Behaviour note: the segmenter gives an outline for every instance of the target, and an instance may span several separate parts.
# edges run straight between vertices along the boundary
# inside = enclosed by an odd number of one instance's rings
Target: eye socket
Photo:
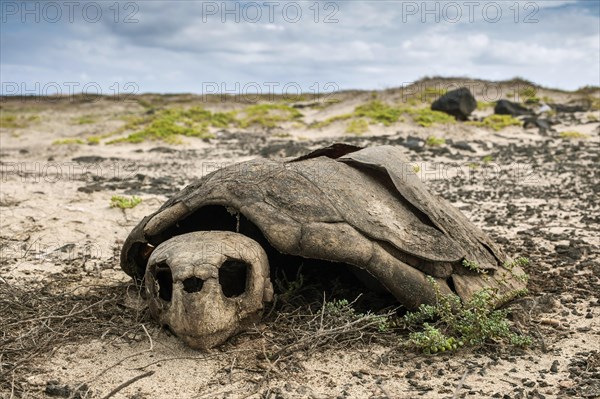
[[[248,276],[250,272],[250,265],[240,260],[228,260],[223,263],[219,269],[219,280],[224,296],[230,298],[240,296],[246,291]]]
[[[161,263],[156,265],[154,274],[154,278],[158,285],[158,294],[159,298],[169,302],[172,300],[173,286],[173,278],[171,270],[167,263]]]
[[[184,280],[183,281],[183,288],[185,292],[189,293],[193,293],[201,291],[204,283],[204,280],[201,279],[197,277],[191,277]]]

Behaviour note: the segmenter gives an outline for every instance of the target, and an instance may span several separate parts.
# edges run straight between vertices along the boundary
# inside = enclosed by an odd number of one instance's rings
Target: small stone
[[[569,388],[573,387],[574,383],[574,381],[570,380],[561,380],[558,385],[563,388]]]
[[[558,372],[558,368],[559,362],[558,360],[554,360],[551,366],[550,370],[552,373],[556,373]]]
[[[359,379],[363,379],[364,377],[362,373],[360,372],[354,371],[350,374],[355,377]]]
[[[560,326],[560,321],[553,319],[545,318],[540,319],[540,321],[541,325],[548,325],[553,327],[556,328]]]

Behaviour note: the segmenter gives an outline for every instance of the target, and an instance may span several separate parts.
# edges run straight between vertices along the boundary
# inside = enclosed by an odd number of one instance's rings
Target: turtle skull
[[[220,344],[236,333],[259,321],[262,314],[263,303],[272,300],[273,290],[269,275],[269,268],[267,256],[259,244],[248,237],[236,233],[211,231],[209,232],[196,232],[177,236],[160,244],[150,256],[145,274],[145,284],[148,295],[150,313],[160,324],[167,327],[191,347],[198,349],[206,349]]]

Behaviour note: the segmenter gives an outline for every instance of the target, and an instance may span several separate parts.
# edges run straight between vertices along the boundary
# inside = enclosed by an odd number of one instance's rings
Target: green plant
[[[517,266],[522,267],[526,266],[530,264],[530,260],[526,257],[520,257],[514,260],[507,261],[503,263],[503,267],[510,271],[511,271]]]
[[[91,124],[96,122],[96,120],[90,116],[83,116],[75,120],[75,123],[80,125],[87,124]]]
[[[414,332],[409,335],[409,341],[415,346],[424,352],[429,354],[434,353],[455,350],[464,345],[463,341],[457,341],[456,338],[447,336],[438,329],[425,322],[423,325],[423,331],[419,332]]]
[[[26,116],[24,115],[4,114],[0,116],[0,127],[13,129],[16,128],[24,128],[28,126],[32,123],[40,121],[40,117],[36,115],[32,115]]]
[[[142,202],[142,198],[135,196],[130,197],[132,198],[128,198],[121,196],[111,196],[110,207],[113,208],[128,209],[133,208]]]
[[[409,343],[428,354],[449,350],[454,350],[462,346],[479,346],[491,341],[507,342],[512,345],[525,346],[532,344],[531,338],[511,331],[509,322],[507,318],[508,310],[504,309],[495,309],[498,299],[491,289],[487,288],[477,292],[468,300],[463,303],[456,294],[442,295],[438,284],[432,277],[427,278],[435,291],[436,305],[421,305],[417,311],[407,313],[403,318],[405,325],[410,329],[419,329],[419,331],[413,331],[409,336]]]
[[[473,271],[475,271],[478,273],[485,274],[488,272],[481,268],[481,266],[476,262],[465,259],[462,261],[462,265],[466,268]]]
[[[487,155],[483,157],[482,160],[486,165],[490,163],[494,160],[493,156],[489,155]]]
[[[445,144],[445,139],[443,138],[439,138],[434,136],[430,136],[426,139],[425,144],[428,146],[433,147],[437,147],[441,146]]]
[[[493,102],[489,102],[477,101],[477,109],[480,110],[484,110],[495,106],[495,103]]]
[[[100,144],[101,138],[100,136],[91,136],[87,138],[87,141],[89,145],[96,145]]]
[[[67,138],[65,139],[59,139],[52,142],[53,145],[63,145],[84,144],[84,142],[82,139],[76,138]]]
[[[535,98],[537,92],[536,88],[532,86],[528,86],[523,89],[519,90],[519,92],[518,93],[521,98],[527,99],[531,98]]]
[[[369,125],[367,121],[367,120],[360,118],[362,119],[353,120],[350,122],[346,129],[346,133],[354,134],[357,135],[361,135],[365,133],[369,130]]]
[[[403,96],[402,100],[399,102],[403,105],[399,108],[406,108],[406,106],[411,107],[419,106],[423,104],[423,102],[420,97],[410,96]]]
[[[108,144],[120,143],[121,142],[138,143],[148,140],[158,140],[176,144],[181,142],[181,136],[194,137],[206,139],[215,137],[208,130],[209,126],[218,127],[225,127],[235,122],[235,117],[229,113],[214,113],[199,107],[193,107],[188,109],[170,108],[159,111],[154,114],[141,117],[136,117],[129,119],[125,126],[117,131],[110,134],[111,135],[118,134],[128,130],[134,130],[134,132],[123,138],[109,141]]]
[[[434,111],[428,108],[422,108],[412,109],[404,109],[403,111],[409,114],[413,119],[416,123],[423,127],[429,127],[437,123],[441,124],[454,123],[456,122],[455,118],[445,113],[437,111]]]
[[[518,266],[522,268],[530,264],[530,260],[525,257],[520,257],[514,260],[503,262],[503,267],[511,272],[511,273],[516,280],[526,284],[530,277],[527,273],[519,274],[515,273],[514,269]]]
[[[490,128],[496,131],[499,131],[509,126],[520,126],[521,122],[517,119],[509,115],[499,115],[495,114],[487,117],[482,120],[484,121],[471,121],[466,123],[471,125]]]
[[[587,139],[590,137],[586,134],[574,131],[566,131],[560,133],[560,137],[564,139]]]
[[[381,123],[387,127],[400,120],[402,112],[401,110],[377,100],[362,105],[355,108],[354,112],[354,116],[368,118],[372,121],[377,123]]]
[[[322,128],[330,125],[335,122],[340,121],[351,119],[354,116],[351,114],[340,114],[342,115],[338,115],[331,117],[319,122],[316,122],[310,125],[311,128]]]
[[[245,108],[245,109],[237,114],[238,118],[238,123],[241,128],[246,128],[255,125],[267,128],[277,127],[282,122],[290,121],[301,118],[303,115],[296,109],[284,104],[257,104]]]

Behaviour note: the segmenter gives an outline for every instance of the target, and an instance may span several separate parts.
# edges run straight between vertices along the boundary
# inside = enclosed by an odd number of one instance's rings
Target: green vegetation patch
[[[484,274],[488,273],[483,269],[481,267],[477,262],[466,259],[462,260],[462,265],[466,268],[472,271],[483,274]]]
[[[378,100],[374,100],[362,105],[356,107],[353,113],[337,115],[311,125],[312,128],[320,128],[328,126],[334,122],[356,118],[366,119],[366,122],[376,123],[380,123],[386,126],[390,126],[395,123],[400,121],[404,121],[403,115],[408,115],[419,125],[425,127],[429,127],[437,123],[444,124],[456,122],[454,117],[445,113],[426,108],[398,107],[387,104]],[[353,129],[359,125],[364,127],[364,122],[351,122],[349,128]]]
[[[128,209],[133,208],[138,205],[142,202],[142,198],[135,196],[129,198],[122,196],[111,196],[110,207],[113,208]]]
[[[439,138],[434,136],[430,136],[426,139],[425,144],[428,146],[433,147],[437,147],[441,146],[445,144],[445,139],[443,138]]]
[[[340,114],[342,115],[338,115],[331,117],[319,122],[316,122],[310,125],[311,128],[321,128],[326,127],[336,122],[351,119],[353,116],[353,114]]]
[[[108,144],[124,142],[135,143],[139,143],[147,140],[162,141],[175,144],[181,143],[181,136],[194,137],[205,139],[214,137],[208,130],[209,126],[224,128],[235,122],[235,116],[231,113],[213,113],[200,107],[193,107],[188,109],[183,109],[173,108],[161,110],[154,114],[132,119],[122,128],[112,134],[118,134],[123,131],[132,130],[137,130],[126,137],[110,141]]]
[[[560,133],[560,137],[564,139],[571,139],[575,140],[580,139],[587,139],[590,137],[589,136],[583,133],[578,132],[574,131],[566,131]]]
[[[99,145],[101,140],[102,139],[98,136],[91,136],[87,138],[87,143],[90,145]]]
[[[410,115],[414,121],[416,123],[423,127],[429,127],[435,124],[442,124],[455,123],[456,121],[454,117],[448,114],[441,112],[432,110],[428,108],[411,108],[403,110],[403,111]]]
[[[538,98],[536,97],[537,91],[536,87],[531,86],[529,86],[522,89],[518,91],[519,96],[526,101],[529,99]]]
[[[85,144],[85,143],[82,139],[76,138],[67,138],[65,139],[59,139],[52,142],[53,145],[76,145]]]
[[[504,268],[510,271],[514,278],[519,281],[525,283],[529,280],[529,276],[527,273],[519,274],[515,274],[515,267],[518,266],[522,268],[530,264],[529,258],[524,257],[520,257],[515,260],[505,262],[503,265]]]
[[[410,344],[428,354],[432,354],[440,352],[453,351],[463,346],[480,346],[490,342],[502,342],[517,346],[526,346],[532,343],[531,338],[512,331],[507,316],[509,311],[505,309],[495,310],[498,299],[491,289],[484,289],[474,294],[471,299],[463,303],[456,294],[442,295],[438,284],[433,278],[429,277],[429,283],[434,287],[436,298],[436,305],[421,305],[417,311],[407,313],[403,318],[405,325],[412,331],[409,336]]]
[[[598,122],[599,120],[599,119],[598,115],[592,113],[588,113],[590,114],[587,114],[587,121],[590,122]]]
[[[279,126],[280,123],[300,119],[303,115],[296,109],[284,104],[258,104],[247,107],[242,111],[237,113],[237,124],[242,128],[246,128],[252,126],[259,126],[267,128],[273,128]]]
[[[88,124],[92,124],[96,122],[96,121],[93,117],[89,116],[83,116],[74,120],[75,124],[82,125]]]
[[[477,101],[477,109],[480,110],[485,110],[491,108],[495,106],[495,102],[491,102]]]
[[[465,122],[468,124],[475,126],[490,128],[496,131],[499,131],[509,126],[521,126],[521,121],[515,118],[510,115],[499,115],[495,114],[489,116],[485,118],[481,121],[475,121]]]
[[[369,118],[372,122],[382,123],[383,125],[388,126],[400,120],[403,111],[399,108],[393,107],[380,101],[372,101],[357,107],[354,112],[354,116]]]
[[[346,129],[346,133],[358,135],[361,135],[369,131],[369,125],[367,120],[360,118],[362,119],[353,120],[350,122]]]
[[[40,122],[40,117],[37,115],[31,115],[27,116],[23,115],[4,114],[0,116],[0,127],[9,129],[24,128],[36,122]]]

